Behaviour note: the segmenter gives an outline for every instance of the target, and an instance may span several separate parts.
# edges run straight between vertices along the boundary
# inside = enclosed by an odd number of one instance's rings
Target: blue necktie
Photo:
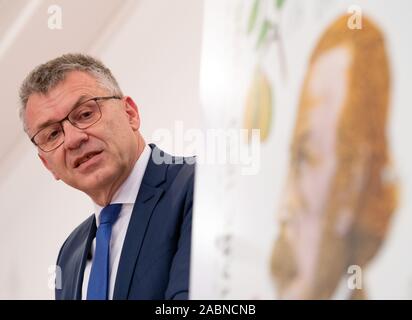
[[[91,270],[88,286],[87,295],[87,300],[108,300],[109,266],[110,257],[109,253],[110,241],[113,224],[117,219],[123,204],[111,204],[105,207],[104,207],[100,214],[100,223],[96,233],[96,248]]]

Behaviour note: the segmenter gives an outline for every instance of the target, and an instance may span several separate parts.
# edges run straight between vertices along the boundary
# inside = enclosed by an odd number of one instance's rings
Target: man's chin
[[[74,188],[84,192],[88,194],[92,192],[102,188],[102,186],[108,185],[112,175],[108,171],[103,168],[95,168],[97,169],[92,171],[94,172],[82,173],[77,172],[74,176],[69,179],[62,179],[64,182]]]

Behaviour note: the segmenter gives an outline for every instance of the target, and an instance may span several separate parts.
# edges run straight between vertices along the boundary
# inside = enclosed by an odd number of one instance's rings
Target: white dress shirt
[[[109,281],[109,300],[113,298],[114,287],[122,248],[128,226],[134,205],[151,153],[151,149],[147,144],[138,160],[137,160],[131,173],[114,195],[110,203],[121,203],[122,207],[117,220],[113,225],[110,243]],[[87,299],[87,290],[96,244],[96,239],[94,239],[91,248],[91,260],[88,259],[85,266],[82,288],[82,300]],[[99,216],[103,207],[95,204],[95,210],[97,228],[101,222]]]

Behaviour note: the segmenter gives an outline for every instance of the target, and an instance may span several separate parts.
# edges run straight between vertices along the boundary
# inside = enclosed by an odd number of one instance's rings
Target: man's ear
[[[40,154],[38,154],[38,155],[41,160],[43,164],[47,169],[48,170],[51,172],[56,180],[60,180],[60,179],[57,174],[53,171],[45,158]]]
[[[129,122],[133,130],[135,131],[139,130],[140,126],[140,118],[137,106],[135,102],[134,102],[132,98],[127,96],[126,98],[125,96],[126,110],[126,114],[127,112]]]

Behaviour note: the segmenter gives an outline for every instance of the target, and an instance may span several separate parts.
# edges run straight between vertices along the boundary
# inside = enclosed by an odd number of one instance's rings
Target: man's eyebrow
[[[66,116],[75,108],[80,104],[92,98],[88,95],[81,95],[70,109]],[[60,122],[61,120],[50,119],[40,124],[37,128],[36,132],[38,132],[44,128],[52,124]]]

